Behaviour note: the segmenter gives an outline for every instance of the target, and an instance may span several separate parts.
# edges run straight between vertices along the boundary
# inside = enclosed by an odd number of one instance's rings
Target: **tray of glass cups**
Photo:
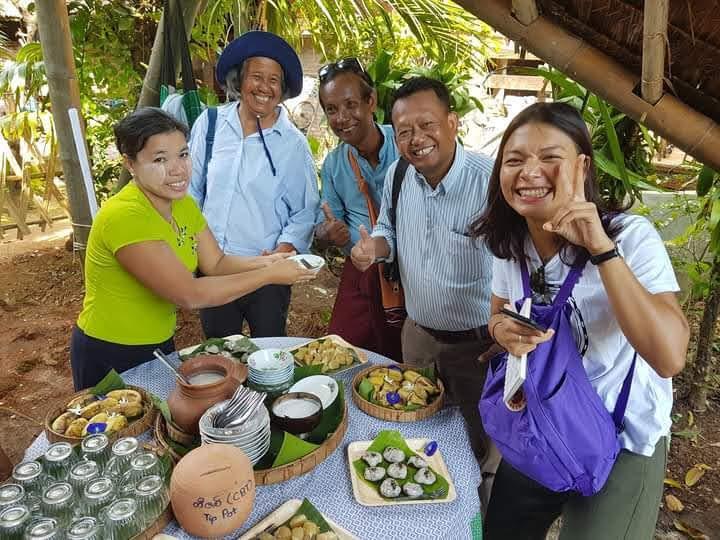
[[[99,433],[85,438],[79,446],[73,447],[68,442],[59,442],[51,445],[39,460],[20,463],[14,467],[11,480],[0,487],[0,538],[4,540],[104,540],[129,540],[133,538],[150,538],[171,520],[167,483],[170,473],[169,460],[159,458],[156,453],[143,449],[134,437],[120,438],[111,445],[106,435]]]

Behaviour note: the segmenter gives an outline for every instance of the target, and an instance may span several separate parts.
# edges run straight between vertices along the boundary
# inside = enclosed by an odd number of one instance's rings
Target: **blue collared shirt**
[[[469,226],[486,207],[488,184],[494,161],[484,155],[468,151],[457,142],[454,162],[441,183],[433,190],[422,175],[411,164],[407,169],[398,201],[396,228],[391,227],[387,211],[391,206],[391,186],[396,164],[388,169],[383,194],[381,212],[372,236],[385,238],[391,248],[390,261],[397,255],[408,316],[421,325],[438,330],[459,331],[477,328],[487,323],[490,315],[492,256],[482,239],[473,239],[468,236]]]
[[[395,142],[392,125],[377,126],[382,132],[384,140],[379,151],[379,163],[374,169],[367,160],[358,154],[356,149],[346,143],[341,143],[328,154],[321,169],[322,189],[322,200],[327,202],[336,218],[345,222],[348,226],[351,238],[350,243],[343,248],[348,256],[352,247],[360,239],[359,226],[363,225],[370,231],[369,215],[365,198],[359,190],[356,178],[348,158],[348,149],[355,156],[374,202],[377,210],[380,206],[387,169],[399,156]],[[321,211],[318,216],[319,223],[325,220],[324,215]]]
[[[300,252],[307,252],[310,246],[319,203],[316,168],[306,139],[290,120],[284,108],[280,106],[278,119],[271,128],[262,131],[277,172],[274,176],[261,139],[257,132],[244,138],[236,101],[219,106],[213,150],[208,169],[206,186],[202,181],[202,170],[205,157],[205,142],[208,120],[205,111],[194,124],[189,144],[193,166],[190,193],[198,203],[220,247],[225,253],[250,256],[259,254],[264,250],[272,251],[281,242],[289,242]]]

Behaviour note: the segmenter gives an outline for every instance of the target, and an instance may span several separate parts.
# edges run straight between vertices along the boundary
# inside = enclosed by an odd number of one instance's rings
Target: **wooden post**
[[[663,82],[669,6],[669,0],[645,0],[644,7],[642,67],[641,88],[641,95],[647,102],[653,105],[659,101],[663,94]]]
[[[538,17],[531,25],[525,26],[512,15],[510,0],[455,0],[458,4],[509,38],[523,45],[533,54],[549,63],[635,120],[642,123],[656,133],[705,164],[720,171],[720,125],[667,92],[654,106],[634,93],[639,77],[624,66],[576,36],[571,34],[543,16]]]
[[[74,62],[67,7],[65,0],[37,0],[36,5],[38,27],[49,88],[55,130],[59,146],[59,155],[61,160],[68,197],[73,227],[73,238],[83,261],[86,246],[92,220],[79,160],[74,143],[68,110],[73,107],[81,110],[79,89]]]
[[[163,13],[158,24],[151,53],[140,96],[137,104],[137,108],[148,106],[159,106],[160,84],[161,67],[164,54],[164,21],[165,13]],[[206,6],[206,0],[174,0],[181,3],[184,25],[189,39],[197,15]],[[130,178],[129,172],[123,168],[119,179],[117,189],[127,184]],[[175,51],[176,57],[176,65],[179,60],[179,51]]]
[[[516,18],[524,25],[529,25],[539,17],[538,9],[535,0],[512,0],[512,11]]]

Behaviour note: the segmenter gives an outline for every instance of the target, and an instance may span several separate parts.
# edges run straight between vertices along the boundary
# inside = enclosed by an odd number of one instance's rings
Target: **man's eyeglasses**
[[[347,58],[344,58],[336,62],[330,63],[323,66],[318,70],[318,77],[321,84],[323,83],[335,73],[347,71],[355,73],[361,76],[370,86],[374,86],[373,81],[358,59],[354,57]]]

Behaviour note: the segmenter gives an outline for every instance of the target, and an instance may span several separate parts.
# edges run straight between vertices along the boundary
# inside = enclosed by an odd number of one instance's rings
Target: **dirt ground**
[[[72,392],[68,344],[71,328],[81,307],[83,292],[79,263],[64,247],[67,225],[59,224],[47,235],[34,234],[30,240],[10,241],[15,235],[7,235],[0,243],[0,444],[15,463],[21,459],[25,449],[41,431],[46,411],[67,398]],[[657,539],[690,538],[678,531],[678,527],[696,528],[695,538],[720,538],[720,399],[713,400],[707,413],[690,414],[686,399],[687,380],[681,376],[676,382],[676,400],[672,441],[667,478],[678,482],[681,487],[666,486],[665,494],[677,497],[685,507],[681,512],[670,512],[665,501],[659,518]],[[326,267],[316,281],[294,288],[288,323],[288,335],[316,337],[324,334],[332,307],[338,280]],[[197,313],[183,311],[179,314],[176,341],[178,348],[191,345],[203,340]],[[701,479],[690,488],[685,483],[686,472],[696,465],[707,466]],[[696,332],[698,315],[696,311],[690,311],[690,321]]]

